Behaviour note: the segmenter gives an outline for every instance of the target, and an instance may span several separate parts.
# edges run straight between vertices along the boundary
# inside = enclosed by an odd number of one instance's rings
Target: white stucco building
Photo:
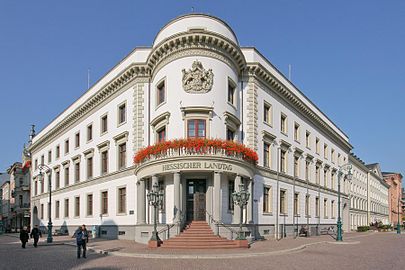
[[[356,230],[358,226],[367,226],[380,220],[384,225],[389,223],[388,191],[389,187],[384,180],[377,164],[367,165],[355,155],[351,154],[348,159],[352,165],[353,175],[350,185],[350,226],[351,230]]]
[[[246,234],[256,237],[281,237],[291,234],[302,225],[310,226],[312,235],[336,223],[338,209],[337,194],[337,171],[340,165],[347,163],[351,147],[348,137],[296,87],[253,47],[241,47],[233,30],[224,22],[216,17],[200,14],[190,14],[172,20],[160,30],[150,48],[136,48],[69,107],[58,116],[35,137],[30,148],[32,155],[32,199],[33,223],[47,224],[48,181],[52,181],[52,208],[51,213],[54,229],[68,228],[71,234],[76,226],[83,224],[101,226],[99,231],[103,237],[134,239],[140,242],[147,242],[152,231],[153,211],[148,205],[146,196],[155,182],[164,193],[164,204],[159,211],[159,229],[169,228],[170,235],[162,231],[162,238],[174,236],[184,224],[194,219],[207,220],[214,230],[218,229],[221,235],[231,237],[229,227],[238,227],[241,211],[232,204],[231,194],[242,183],[252,195],[242,216]],[[135,165],[132,159],[138,151],[149,145],[181,138],[200,138],[230,140],[242,143],[256,152],[259,158],[256,166],[248,158],[211,148],[206,151],[170,150],[142,159]],[[342,214],[344,231],[349,229],[348,184],[342,179]],[[38,181],[39,163],[49,167],[44,184]]]

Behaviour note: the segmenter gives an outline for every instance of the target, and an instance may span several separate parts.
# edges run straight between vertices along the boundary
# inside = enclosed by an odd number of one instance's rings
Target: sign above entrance
[[[232,164],[230,164],[223,162],[212,162],[206,161],[200,162],[197,161],[193,162],[174,162],[162,165],[162,170],[163,172],[167,171],[180,170],[189,170],[187,169],[196,170],[200,169],[207,170],[217,170],[221,171],[232,172],[233,171]]]
[[[175,173],[176,172],[219,172],[237,174],[241,175],[243,177],[252,178],[254,174],[254,168],[251,164],[241,160],[236,160],[232,158],[211,156],[209,157],[205,157],[188,156],[186,157],[167,159],[159,159],[142,164],[135,169],[135,174],[139,180],[154,175]]]

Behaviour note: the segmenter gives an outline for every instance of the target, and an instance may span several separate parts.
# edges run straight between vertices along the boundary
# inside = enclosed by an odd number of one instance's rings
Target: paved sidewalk
[[[145,245],[129,240],[110,240],[98,238],[96,239],[90,239],[87,246],[89,251],[107,255],[143,258],[168,259],[178,258],[189,259],[201,258],[212,259],[236,258],[277,255],[302,251],[307,247],[312,245],[331,244],[358,244],[358,238],[372,236],[376,232],[367,232],[361,233],[352,232],[344,234],[343,242],[337,242],[330,235],[326,235],[309,237],[285,238],[278,241],[272,238],[267,240],[254,242],[249,249],[212,249],[208,250],[182,249],[150,249]],[[39,245],[63,245],[76,246],[75,239],[70,236],[53,236],[53,243],[47,244],[45,236],[40,239]],[[19,234],[4,234],[7,236],[19,238]]]

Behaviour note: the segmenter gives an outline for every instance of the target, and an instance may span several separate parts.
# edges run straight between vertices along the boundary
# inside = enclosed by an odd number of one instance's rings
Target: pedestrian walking
[[[26,249],[26,243],[27,243],[29,239],[29,235],[27,229],[27,228],[25,225],[22,230],[21,228],[20,235],[20,240],[22,244],[22,248]]]
[[[83,226],[79,226],[74,235],[76,239],[77,249],[77,257],[79,260],[82,254],[83,258],[86,258],[86,244],[88,241],[88,233],[86,228],[84,224]]]
[[[34,247],[36,248],[38,244],[39,238],[42,237],[42,234],[38,227],[38,225],[35,225],[31,232],[30,237],[34,239]]]

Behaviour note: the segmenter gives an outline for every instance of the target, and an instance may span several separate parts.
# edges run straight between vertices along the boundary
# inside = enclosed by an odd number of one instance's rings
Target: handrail
[[[233,236],[234,232],[237,236],[238,232],[227,225],[220,221],[215,220],[212,216],[207,210],[206,213],[208,215],[209,219],[209,224],[213,223],[218,226],[216,227],[218,228],[217,235],[219,235],[219,225],[220,225],[231,232],[231,237],[233,240]]]
[[[165,232],[170,230],[172,228],[177,225],[178,225],[182,226],[181,225],[184,219],[184,213],[180,210],[179,209],[176,216],[179,217],[177,221],[175,223],[171,224],[166,227],[162,229],[157,232],[159,234],[161,234]]]

